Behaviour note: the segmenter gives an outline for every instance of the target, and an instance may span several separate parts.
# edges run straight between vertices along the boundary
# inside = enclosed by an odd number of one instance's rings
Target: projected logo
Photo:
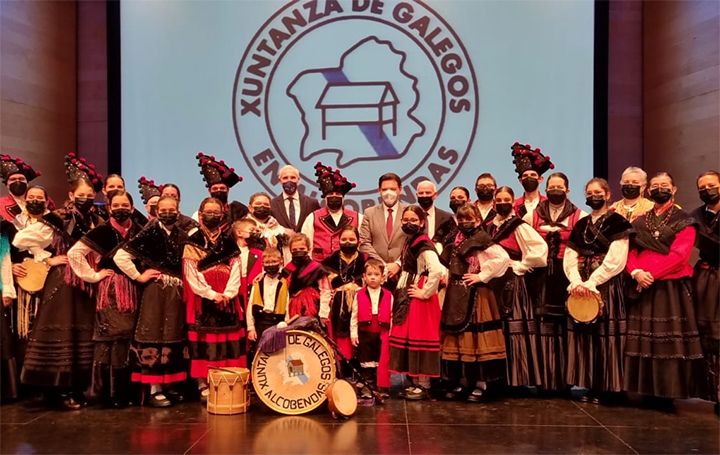
[[[448,185],[467,157],[476,132],[479,108],[476,77],[465,48],[453,30],[435,11],[420,1],[405,2],[370,0],[336,1],[289,2],[262,25],[247,48],[237,71],[233,95],[233,113],[236,133],[241,152],[255,176],[273,195],[279,192],[277,173],[284,164],[292,164],[300,170],[308,195],[315,188],[314,165],[317,161],[343,170],[343,174],[359,185],[345,199],[359,210],[377,203],[377,177],[386,171],[399,174],[407,186],[402,197],[407,202],[414,203],[414,187],[420,180],[429,179],[442,189]]]

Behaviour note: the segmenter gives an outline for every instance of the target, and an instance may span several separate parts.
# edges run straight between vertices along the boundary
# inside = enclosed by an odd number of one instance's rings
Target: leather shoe
[[[181,403],[186,401],[186,399],[184,395],[174,390],[164,390],[163,392],[170,401],[174,403]]]
[[[461,387],[457,387],[453,389],[446,392],[445,397],[448,401],[449,400],[453,401],[461,399],[464,394],[464,392],[462,388]]]
[[[410,391],[407,391],[404,398],[408,400],[424,400],[430,397],[427,392],[424,388],[420,387],[416,387]]]
[[[79,410],[85,406],[83,404],[78,402],[70,395],[63,395],[59,404],[62,409],[70,411]]]
[[[487,398],[484,390],[480,388],[475,388],[473,391],[466,399],[468,402],[479,403],[487,400]]]
[[[161,392],[153,394],[150,398],[150,405],[154,407],[168,407],[172,405],[172,402]]]

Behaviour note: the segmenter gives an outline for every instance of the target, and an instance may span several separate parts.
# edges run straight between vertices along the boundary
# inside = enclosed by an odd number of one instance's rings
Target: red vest
[[[372,310],[372,303],[366,287],[359,289],[356,295],[356,303],[358,306],[358,323],[359,325],[371,323],[373,317]],[[391,314],[391,306],[392,296],[391,292],[381,287],[380,298],[378,306],[378,320],[380,325],[386,328],[390,326]]]
[[[313,260],[320,262],[334,253],[339,250],[339,238],[342,228],[348,225],[358,228],[358,213],[352,210],[345,208],[342,216],[337,226],[333,227],[334,221],[327,208],[322,208],[314,211],[314,232],[312,256]]]
[[[500,241],[499,243],[506,251],[512,260],[522,260],[522,251],[518,243],[516,236],[516,231],[513,231],[508,237]]]
[[[559,251],[556,259],[561,259],[564,257],[564,253],[566,246],[575,224],[576,224],[579,219],[581,212],[578,208],[575,212],[568,217],[568,226],[564,227],[557,231],[560,235],[561,242],[559,246]],[[536,211],[533,214],[533,228],[540,233],[539,227],[543,225],[544,220],[539,217]]]

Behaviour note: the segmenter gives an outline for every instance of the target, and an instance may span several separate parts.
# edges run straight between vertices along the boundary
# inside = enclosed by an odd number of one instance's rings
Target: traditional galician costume
[[[301,231],[311,239],[312,244],[311,253],[314,260],[321,262],[339,250],[339,240],[343,227],[350,225],[358,228],[361,221],[360,215],[355,211],[343,206],[331,212],[327,206],[315,211],[306,218]],[[349,182],[346,177],[342,176],[339,170],[333,170],[319,162],[315,165],[317,184],[323,198],[332,193],[341,193],[343,198],[350,190],[355,187],[355,183]]]
[[[484,393],[476,382],[489,382],[504,378],[506,371],[506,350],[502,322],[495,296],[488,282],[504,275],[509,263],[509,256],[502,247],[494,244],[483,224],[468,232],[458,232],[455,241],[444,249],[440,259],[448,269],[448,284],[440,322],[443,377],[457,386],[455,395],[462,394],[460,384],[464,379],[470,401],[479,401]],[[468,287],[463,280],[464,274],[480,274],[480,282]]]
[[[341,251],[337,251],[321,262],[323,267],[330,272],[329,279],[333,294],[329,310],[329,325],[331,338],[336,342],[344,356],[349,359],[353,357],[353,347],[351,341],[351,332],[357,333],[357,326],[353,327],[352,313],[356,304],[356,295],[358,290],[362,285],[362,277],[364,272],[367,255],[356,250],[348,256]]]
[[[503,322],[507,360],[507,383],[511,386],[537,386],[541,385],[540,376],[539,338],[533,305],[526,286],[525,274],[534,269],[545,267],[547,259],[547,245],[539,233],[513,213],[508,218],[501,220],[496,216],[489,229],[493,242],[505,249],[510,259],[509,268],[503,276],[491,282]]]
[[[42,173],[33,169],[29,164],[24,162],[20,157],[13,158],[9,155],[0,155],[0,175],[2,179],[2,184],[6,185],[11,175],[22,174],[28,183],[23,182],[17,182],[11,185],[9,189],[10,194],[0,197],[0,216],[7,221],[13,222],[18,215],[22,214],[25,209],[25,203],[24,198],[29,182],[42,175]],[[48,201],[49,206],[52,201]]]
[[[136,284],[116,266],[113,258],[118,249],[141,229],[129,219],[129,226],[123,226],[112,215],[109,221],[94,228],[76,243],[68,252],[69,263],[74,273],[85,282],[92,285],[95,307],[93,374],[93,390],[105,405],[124,406],[137,400],[137,390],[131,387],[131,373],[128,363],[128,357],[131,339],[135,322],[138,298]],[[111,274],[103,279],[100,273],[103,270],[111,270]]]
[[[623,391],[623,367],[627,328],[626,297],[626,276],[624,272],[626,264],[632,227],[624,217],[611,210],[596,218],[591,215],[583,218],[576,223],[568,241],[563,260],[564,269],[569,282],[568,292],[581,285],[597,295],[601,301],[602,312],[595,321],[589,324],[577,322],[568,315],[567,383],[590,390],[590,400],[596,401],[601,398],[597,394]]]
[[[393,303],[393,293],[382,287],[375,288],[363,287],[356,292],[356,303],[352,316],[356,323],[351,325],[351,338],[358,338],[358,344],[356,352],[356,357],[363,371],[367,372],[366,377],[374,381],[377,386],[387,390],[390,386],[391,376],[389,368],[389,362],[390,356],[388,340],[391,323],[391,314]]]
[[[720,402],[720,279],[718,275],[718,268],[720,264],[720,232],[719,213],[711,211],[708,205],[703,205],[692,212],[692,216],[698,223],[698,231],[695,244],[701,255],[693,271],[693,280],[695,295],[696,313],[703,351],[707,363],[708,387],[711,401]]]
[[[625,357],[624,390],[650,396],[666,398],[683,398],[703,396],[704,362],[694,307],[691,276],[693,272],[689,262],[696,235],[695,221],[690,215],[676,207],[671,201],[663,207],[651,210],[631,223],[635,232],[635,241],[628,255],[627,270],[633,278],[641,271],[649,272],[655,280],[647,289],[638,289],[635,281],[631,281],[627,337]]]
[[[244,308],[245,304],[238,297],[241,285],[240,252],[231,232],[218,229],[213,232],[202,226],[194,234],[190,235],[184,248],[183,259],[184,281],[183,286],[191,359],[191,377],[203,379],[207,377],[209,366],[222,367],[246,367],[246,342]],[[230,299],[227,304],[217,303],[213,300],[219,293]]]
[[[222,183],[226,185],[228,190],[233,187],[238,183],[242,181],[242,177],[236,174],[234,168],[227,166],[224,160],[217,161],[214,156],[210,156],[199,152],[196,157],[205,185],[208,189],[213,185]],[[249,211],[246,205],[237,201],[220,200],[223,204],[223,211],[225,214],[225,222],[221,225],[223,230],[229,229],[234,221],[241,219],[248,215]],[[197,221],[200,219],[197,213],[192,218]]]
[[[566,379],[566,365],[567,329],[566,306],[568,281],[563,270],[563,258],[567,242],[574,226],[586,213],[566,199],[559,211],[551,210],[550,201],[546,199],[539,202],[535,210],[527,213],[523,219],[535,229],[544,239],[548,246],[547,267],[536,269],[525,276],[530,296],[533,301],[540,339],[539,349],[541,381],[541,387],[548,391],[563,391],[567,388]],[[521,148],[513,148],[513,155],[518,176],[522,175],[526,170],[531,169],[543,175],[552,165],[549,159],[537,150],[531,151]]]
[[[401,271],[394,297],[394,303],[392,311],[392,324],[389,337],[390,355],[390,370],[396,373],[408,375],[412,378],[440,376],[440,341],[439,332],[441,311],[437,294],[439,284],[445,270],[440,262],[432,240],[425,234],[419,233],[407,237],[401,255]],[[413,298],[408,295],[408,288],[413,285],[423,291],[423,298]]]
[[[90,287],[76,275],[71,267],[63,264],[51,267],[45,282],[42,297],[33,328],[29,335],[29,341],[20,380],[26,384],[43,387],[47,398],[56,398],[58,394],[68,407],[76,408],[86,402],[82,392],[90,386],[94,347],[93,337],[95,306]],[[42,262],[51,257],[66,255],[69,249],[95,227],[102,224],[102,220],[91,211],[91,202],[75,200],[70,202],[64,207],[45,215],[40,222],[31,225],[17,233],[13,242],[18,249],[30,252],[36,261]],[[98,191],[102,188],[102,177],[87,165],[69,156],[64,163],[70,184],[81,177]]]
[[[132,369],[132,381],[143,384],[158,384],[163,387],[177,385],[187,379],[189,367],[189,352],[187,342],[187,331],[185,305],[183,301],[182,260],[183,249],[188,237],[185,231],[177,225],[177,221],[168,225],[158,219],[152,219],[143,230],[121,248],[115,255],[114,260],[118,267],[132,280],[137,280],[145,270],[157,270],[160,275],[144,284],[138,284],[142,292],[138,308],[137,321],[134,328],[130,356],[130,365]]]
[[[292,318],[297,315],[321,318],[328,318],[329,314],[330,302],[332,295],[328,278],[328,272],[320,263],[306,256],[301,259],[294,259],[281,271],[281,276],[287,280],[289,295],[288,317]]]

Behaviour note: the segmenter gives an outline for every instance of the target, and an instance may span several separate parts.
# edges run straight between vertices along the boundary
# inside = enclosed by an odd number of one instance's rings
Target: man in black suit
[[[283,188],[283,192],[271,200],[271,214],[285,230],[290,230],[294,233],[300,232],[304,222],[308,215],[319,209],[320,206],[317,200],[304,195],[298,192],[298,186],[300,179],[300,174],[297,168],[287,165],[279,170],[279,180]]]
[[[428,180],[424,180],[419,183],[416,188],[416,194],[419,206],[427,213],[426,230],[427,235],[432,239],[435,235],[436,229],[444,223],[452,219],[452,214],[441,209],[435,207],[434,204],[438,194],[434,183]]]

